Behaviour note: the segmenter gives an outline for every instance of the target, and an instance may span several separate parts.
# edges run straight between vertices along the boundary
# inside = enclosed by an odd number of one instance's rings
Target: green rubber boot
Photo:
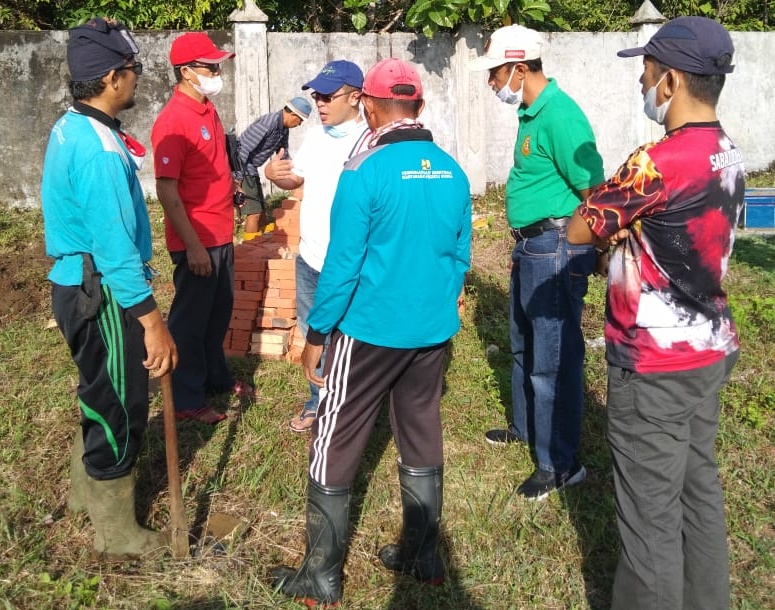
[[[115,560],[137,559],[149,554],[168,551],[169,537],[165,533],[152,531],[142,527],[136,522],[134,493],[135,485],[134,476],[130,474],[121,478],[102,481],[89,478],[87,482],[88,494],[88,513],[95,530],[94,547],[94,554],[98,559]]]
[[[79,427],[74,434],[71,453],[70,474],[70,489],[68,499],[68,510],[73,513],[88,512],[88,507],[87,498],[88,494],[87,487],[87,481],[88,477],[85,470],[83,462],[84,446],[82,429]]]

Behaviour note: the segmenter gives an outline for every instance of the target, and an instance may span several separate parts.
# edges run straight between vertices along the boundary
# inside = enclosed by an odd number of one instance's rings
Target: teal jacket
[[[152,256],[152,241],[147,207],[137,175],[138,165],[119,134],[117,121],[111,128],[111,118],[91,110],[90,117],[71,108],[53,127],[45,156],[42,184],[42,208],[44,220],[46,253],[55,260],[48,280],[63,286],[81,285],[82,277],[82,253],[92,253],[96,269],[102,273],[102,283],[108,285],[119,304],[126,309],[140,306],[134,313],[139,316],[155,307],[145,264]]]
[[[453,158],[433,143],[430,131],[414,129],[402,129],[385,134],[376,148],[363,152],[347,162],[340,178],[331,213],[331,238],[308,320],[310,328],[307,339],[318,346],[334,328],[362,342],[389,348],[419,348],[437,345],[451,338],[460,327],[457,302],[470,261],[471,205],[469,182],[463,171]]]

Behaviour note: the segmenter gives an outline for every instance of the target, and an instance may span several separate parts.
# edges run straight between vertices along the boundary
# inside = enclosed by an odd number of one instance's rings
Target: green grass
[[[204,542],[197,546],[198,554],[184,561],[169,559],[106,566],[89,559],[92,531],[87,518],[67,514],[69,444],[78,421],[74,392],[78,377],[58,330],[43,330],[50,313],[45,309],[0,323],[2,417],[0,421],[0,609],[173,609],[299,608],[273,592],[264,579],[268,568],[279,563],[298,564],[304,551],[304,508],[308,437],[291,434],[286,425],[305,397],[306,385],[297,366],[251,358],[231,360],[239,375],[255,382],[259,395],[254,404],[232,409],[232,417],[216,429],[187,423],[179,426],[181,467],[187,516],[192,530],[199,530],[213,511],[242,517],[250,526],[242,536],[226,542],[223,554]],[[351,518],[352,538],[345,568],[345,596],[342,609],[436,610],[603,609],[609,607],[612,576],[618,550],[609,455],[605,439],[605,366],[602,348],[587,349],[586,408],[581,457],[589,470],[588,482],[539,504],[517,498],[514,487],[534,469],[524,447],[493,448],[482,441],[485,429],[503,424],[510,389],[506,307],[510,239],[506,234],[501,190],[475,202],[476,211],[488,220],[474,236],[475,263],[469,278],[463,328],[452,344],[442,406],[446,457],[443,531],[449,578],[442,588],[425,588],[380,569],[375,551],[396,538],[400,528],[400,500],[396,471],[396,454],[386,417],[380,417],[355,485]],[[773,410],[775,406],[775,240],[762,236],[738,238],[727,283],[744,347],[741,359],[722,397],[724,406],[718,443],[719,462],[726,495],[732,565],[732,606],[737,610],[772,609],[775,567]],[[158,395],[153,399],[147,446],[139,464],[138,515],[158,529],[169,524],[161,413]],[[0,212],[2,263],[16,245],[42,239],[36,213]],[[584,318],[585,335],[591,341],[602,336],[605,285],[593,277]],[[159,250],[154,263],[163,271],[158,291],[163,308],[170,302],[169,258]],[[152,205],[157,250],[162,245],[157,203]]]

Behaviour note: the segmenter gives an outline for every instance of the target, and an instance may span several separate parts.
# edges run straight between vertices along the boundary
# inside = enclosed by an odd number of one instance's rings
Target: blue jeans
[[[587,291],[589,275],[593,272],[596,260],[594,249],[589,245],[573,246],[568,244],[564,227],[517,242],[512,254],[512,267],[510,287],[510,341],[513,358],[512,375],[512,400],[514,432],[534,449],[539,468],[551,472],[566,472],[575,465],[579,446],[583,408],[583,368],[585,345],[580,324],[584,297]]]
[[[297,256],[295,269],[296,275],[296,292],[297,324],[306,338],[308,327],[307,320],[311,309],[314,303],[314,297],[320,273],[308,265],[301,256]],[[309,383],[310,396],[303,406],[304,412],[317,412],[319,400],[319,386]],[[321,376],[329,342],[327,337],[319,366],[316,370],[316,375]]]

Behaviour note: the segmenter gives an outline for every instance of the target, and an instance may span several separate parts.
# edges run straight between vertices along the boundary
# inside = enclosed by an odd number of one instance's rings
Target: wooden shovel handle
[[[170,373],[164,375],[160,378],[163,406],[164,426],[167,470],[169,485],[171,530],[172,530],[171,545],[174,558],[185,558],[189,556],[189,534],[183,504],[182,489],[179,468],[179,456],[175,412]]]

